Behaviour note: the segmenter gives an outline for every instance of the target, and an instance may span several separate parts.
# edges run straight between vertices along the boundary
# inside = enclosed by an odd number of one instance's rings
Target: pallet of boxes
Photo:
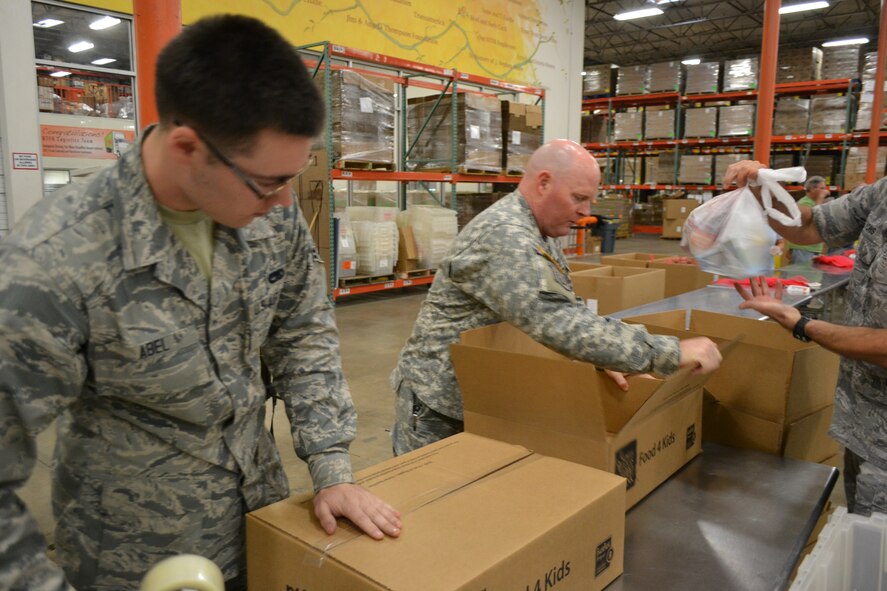
[[[662,233],[661,238],[666,239],[681,239],[684,225],[691,211],[701,204],[695,199],[663,199],[662,222]]]

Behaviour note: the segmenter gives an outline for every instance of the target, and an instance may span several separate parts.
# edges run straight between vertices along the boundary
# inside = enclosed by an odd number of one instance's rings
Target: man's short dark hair
[[[804,184],[804,188],[807,192],[822,185],[826,185],[826,179],[821,176],[810,176]]]
[[[259,132],[268,129],[295,136],[314,137],[320,130],[323,119],[323,105],[317,88],[295,49],[278,32],[256,19],[237,15],[220,15],[204,18],[186,28],[163,49],[158,57],[156,69],[156,101],[161,124],[170,125],[177,121],[192,127],[216,141],[225,149],[246,149]]]

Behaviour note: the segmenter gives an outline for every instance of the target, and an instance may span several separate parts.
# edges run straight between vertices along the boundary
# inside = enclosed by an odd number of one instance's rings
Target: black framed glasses
[[[310,164],[310,160],[294,175],[286,179],[274,188],[269,190],[263,190],[259,183],[240,168],[220,150],[196,129],[191,127],[195,134],[207,147],[213,155],[234,173],[256,196],[260,200],[264,200],[275,195],[285,188],[290,187],[297,178],[306,171]],[[174,124],[178,126],[183,125],[179,122],[175,120]]]

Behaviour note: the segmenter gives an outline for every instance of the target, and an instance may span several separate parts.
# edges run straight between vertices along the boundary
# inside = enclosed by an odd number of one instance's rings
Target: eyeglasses
[[[192,128],[197,137],[206,145],[210,152],[242,180],[245,185],[253,192],[259,200],[264,200],[275,195],[280,191],[289,186],[302,174],[306,171],[311,162],[310,160],[294,175],[284,180],[281,184],[270,190],[263,190],[255,180],[236,165],[215,146],[200,133],[196,129]],[[182,126],[182,124],[175,120],[174,125]]]

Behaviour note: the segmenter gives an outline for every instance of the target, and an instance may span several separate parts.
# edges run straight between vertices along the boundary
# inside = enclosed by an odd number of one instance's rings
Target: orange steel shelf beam
[[[779,11],[781,4],[781,0],[765,0],[762,45],[760,59],[758,99],[756,107],[756,117],[754,151],[754,159],[760,162],[769,162],[775,97],[776,64],[778,53],[779,29],[780,18]]]
[[[872,113],[870,127],[872,131],[880,129],[884,111],[883,107],[884,91],[883,93],[885,63],[887,63],[887,29],[887,2],[882,0],[880,8],[880,15],[876,77],[874,89]],[[875,182],[877,174],[877,148],[879,143],[874,137],[879,134],[872,133],[869,140],[867,153],[868,157],[866,175],[866,182],[870,184]]]
[[[415,181],[461,183],[519,183],[522,177],[515,175],[494,175],[466,174],[438,172],[412,172],[378,171],[348,170],[332,169],[331,178],[335,180]]]
[[[397,279],[385,282],[360,285],[344,288],[336,288],[333,293],[334,300],[340,297],[352,295],[357,295],[393,289],[429,284],[434,280],[433,274],[432,276],[409,279]]]

